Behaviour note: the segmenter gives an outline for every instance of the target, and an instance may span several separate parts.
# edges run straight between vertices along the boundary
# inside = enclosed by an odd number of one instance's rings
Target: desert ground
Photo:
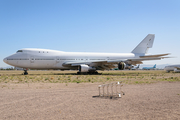
[[[172,120],[176,120],[180,119],[180,73],[165,73],[165,71],[161,71],[102,71],[100,75],[76,75],[74,71],[29,71],[29,75],[26,76],[22,75],[22,71],[0,71],[0,119],[15,120],[23,120],[25,119],[30,120],[35,119],[40,120],[40,119],[44,120],[45,119],[49,120],[53,119],[103,119],[126,119],[149,120],[153,119]],[[106,98],[100,97],[93,97],[99,95],[98,89],[98,85],[114,82],[115,81],[123,81],[124,85],[123,85],[122,89],[125,93],[121,98],[113,99]]]

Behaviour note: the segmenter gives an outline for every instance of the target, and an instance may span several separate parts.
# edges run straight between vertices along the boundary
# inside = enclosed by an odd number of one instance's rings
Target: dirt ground
[[[126,94],[121,98],[117,99],[112,99],[94,98],[92,97],[98,95],[98,83],[79,83],[81,84],[73,83],[66,84],[64,83],[23,83],[25,84],[0,83],[0,119],[20,120],[23,119],[31,120],[34,119],[40,120],[63,119],[103,119],[118,119],[130,119],[143,120],[160,119],[165,120],[167,119],[172,120],[176,120],[180,119],[180,82],[160,82],[158,83],[149,84],[143,85],[124,85],[122,88]]]

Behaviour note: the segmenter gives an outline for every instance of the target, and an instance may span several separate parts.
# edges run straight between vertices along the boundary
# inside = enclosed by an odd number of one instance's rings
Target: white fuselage
[[[180,70],[176,69],[179,68],[180,68],[180,65],[171,65],[167,66],[163,69],[168,72],[172,71],[176,72],[180,72]]]
[[[20,50],[16,53],[5,58],[4,61],[6,63],[10,65],[23,68],[38,69],[60,69],[64,70],[71,69],[76,69],[79,67],[75,66],[76,67],[70,66],[64,66],[63,64],[67,62],[85,62],[102,61],[121,60],[135,58],[135,54],[131,53],[93,53],[75,52],[65,52],[52,50],[44,49],[23,49],[21,50]],[[91,66],[95,66],[100,63],[93,63],[89,65]]]

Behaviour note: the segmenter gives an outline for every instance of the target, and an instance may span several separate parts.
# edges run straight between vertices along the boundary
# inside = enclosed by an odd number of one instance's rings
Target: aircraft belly
[[[16,66],[18,65],[18,60],[9,60],[8,63],[9,65]]]
[[[28,60],[19,60],[17,61],[15,66],[18,67],[25,68],[29,68],[30,67],[29,62]]]

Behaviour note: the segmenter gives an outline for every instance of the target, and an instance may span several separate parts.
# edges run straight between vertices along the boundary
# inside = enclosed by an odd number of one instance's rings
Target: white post
[[[103,97],[104,95],[104,85],[103,87]]]
[[[109,96],[109,90],[108,92],[109,84],[107,84],[107,96]]]
[[[111,85],[112,95],[113,97],[113,82]]]
[[[117,84],[115,85],[116,87],[116,97],[117,95]]]
[[[99,85],[98,89],[99,87],[99,97],[101,94],[100,89],[101,85]]]

